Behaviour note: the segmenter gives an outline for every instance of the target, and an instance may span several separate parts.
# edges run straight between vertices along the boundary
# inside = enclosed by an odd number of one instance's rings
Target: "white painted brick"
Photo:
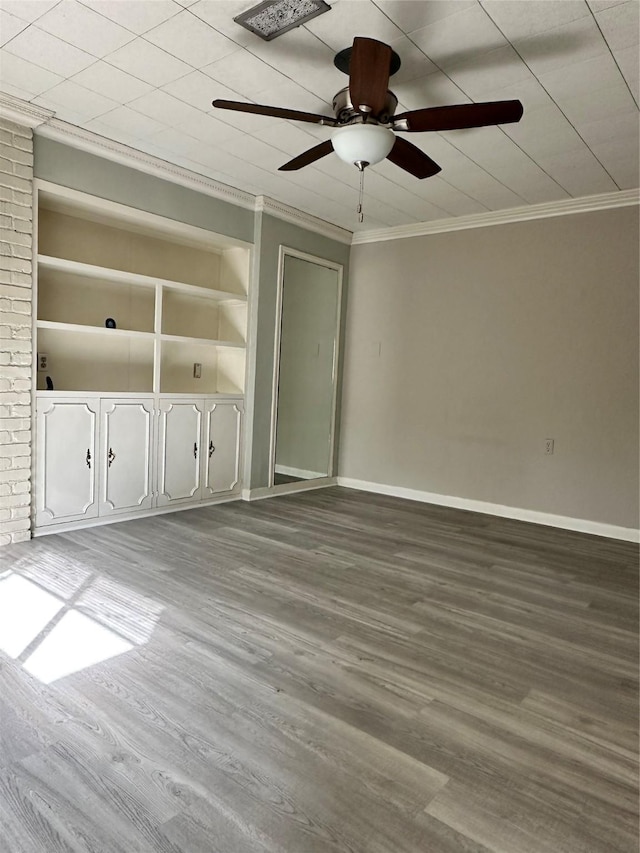
[[[0,471],[8,471],[12,466],[12,460],[9,458],[2,455],[0,458]]]
[[[14,379],[12,382],[12,390],[17,391],[31,391],[31,378],[25,379]]]
[[[29,479],[25,479],[18,482],[14,482],[10,483],[11,487],[12,494],[30,494],[31,488]],[[14,477],[16,472],[13,472]]]
[[[30,180],[33,178],[33,166],[27,166],[17,163],[13,163],[13,174],[25,179]]]
[[[29,495],[16,495],[8,494],[2,496],[1,504],[5,508],[29,507]]]
[[[20,457],[21,456],[29,455],[29,449],[28,445],[24,444],[13,444],[11,445],[5,446],[1,452],[1,456],[4,458]]]
[[[25,288],[30,290],[32,287],[32,278],[30,274],[17,271],[10,271],[10,283],[16,286],[21,286]]]
[[[19,327],[15,327],[12,337],[18,339],[31,339],[32,335],[32,330],[30,324],[29,326]]]
[[[4,484],[0,484],[0,497],[12,496],[11,484],[6,483],[2,483]]]
[[[2,312],[2,319],[3,323],[14,325],[30,325],[28,316],[23,313],[17,313],[7,310]],[[11,308],[11,302],[7,307]]]
[[[31,248],[32,244],[32,237],[30,233],[21,233],[9,228],[2,228],[0,224],[0,240],[5,241],[12,245],[15,244]]]
[[[4,269],[22,273],[32,273],[32,266],[31,261],[23,259],[2,255],[0,258],[0,269]]]
[[[0,162],[0,184],[9,187],[13,190],[18,192],[23,195],[30,193],[32,189],[32,182],[22,177],[16,176],[13,172],[9,173],[3,170]],[[15,191],[12,197],[16,201]]]
[[[7,470],[0,470],[0,482],[11,484],[12,492],[17,493],[19,490],[15,487],[20,487],[24,484],[28,484],[28,478],[25,476],[27,471],[18,471],[9,469]],[[24,489],[20,489],[21,491],[25,491]]]
[[[30,401],[30,394],[23,392],[16,392],[11,391],[3,393],[3,402],[5,403],[28,404]]]
[[[12,542],[17,543],[30,540],[31,538],[31,532],[30,528],[21,532],[14,532],[12,535]]]
[[[30,365],[32,360],[30,352],[18,352],[14,351],[9,353],[10,357],[10,365]]]
[[[32,207],[21,205],[14,203],[10,200],[0,200],[0,214],[12,216],[16,219],[32,222]]]
[[[15,145],[4,144],[0,144],[0,157],[6,158],[14,162],[33,167],[33,154],[27,150],[21,149],[17,149]]]
[[[8,282],[0,284],[0,299],[6,298],[13,300],[12,310],[21,312],[25,311],[30,314],[31,296],[31,292],[26,288],[22,288],[16,285],[11,284]],[[8,271],[0,271],[4,273],[8,275]],[[25,306],[24,309],[16,305]],[[2,280],[0,274],[0,281]]]
[[[18,507],[10,509],[11,520],[28,519],[30,516],[30,509],[29,505],[24,507]]]
[[[19,430],[21,431],[30,429],[31,423],[31,419],[21,418],[0,417],[0,430],[6,429],[10,431]]]
[[[7,508],[0,508],[0,530],[5,526],[1,523],[11,519],[11,511]]]
[[[30,341],[4,341],[0,346],[0,351],[18,353],[30,353],[32,350],[32,346]]]
[[[28,518],[24,519],[20,519],[8,521],[2,523],[2,530],[4,534],[29,530],[30,522]],[[12,537],[12,541],[16,542],[16,539]]]
[[[31,434],[30,430],[16,430],[11,432],[7,430],[2,430],[0,433],[0,446],[5,445],[9,445],[13,443],[23,443],[28,444],[31,440]]]
[[[18,471],[29,470],[31,466],[31,455],[27,456],[21,456],[13,457],[9,460],[11,465],[11,470]]]

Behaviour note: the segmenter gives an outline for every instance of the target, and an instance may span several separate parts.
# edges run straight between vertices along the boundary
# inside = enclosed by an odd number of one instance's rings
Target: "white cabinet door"
[[[37,436],[36,482],[36,526],[90,519],[98,516],[96,468],[97,460],[96,456],[99,401],[65,400],[46,398],[37,400],[36,432]]]
[[[201,476],[201,467],[202,401],[175,400],[161,400],[159,410],[158,501],[158,506],[196,501],[202,498]]]
[[[104,516],[151,508],[153,499],[151,480],[152,468],[153,404],[151,400],[117,400],[103,399],[101,403],[100,428],[100,460],[101,476],[99,513]]]
[[[205,408],[203,454],[204,467],[203,480],[203,498],[210,498],[219,493],[233,491],[240,483],[240,447],[242,412],[242,404],[238,401],[206,401]]]

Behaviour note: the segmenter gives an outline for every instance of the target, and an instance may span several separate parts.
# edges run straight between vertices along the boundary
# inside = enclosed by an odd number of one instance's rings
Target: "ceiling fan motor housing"
[[[382,111],[376,116],[367,116],[366,120],[361,113],[355,109],[352,103],[349,91],[349,87],[345,87],[334,96],[332,104],[335,115],[340,124],[346,124],[364,121],[386,125],[390,123],[397,107],[398,101],[395,95],[389,89],[387,92],[384,106]]]

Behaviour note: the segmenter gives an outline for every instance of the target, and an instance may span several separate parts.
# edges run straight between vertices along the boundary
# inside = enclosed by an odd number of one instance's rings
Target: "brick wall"
[[[31,467],[31,385],[32,363],[32,246],[33,224],[33,134],[31,129],[0,119],[0,545],[30,539]]]

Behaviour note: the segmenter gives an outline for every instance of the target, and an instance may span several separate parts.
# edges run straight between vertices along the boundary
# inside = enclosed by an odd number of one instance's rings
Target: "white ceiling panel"
[[[13,39],[28,26],[29,23],[11,14],[3,9],[0,9],[0,47]]]
[[[110,65],[100,59],[87,68],[73,76],[73,81],[92,91],[123,104],[152,91],[152,86]]]
[[[224,58],[203,66],[201,70],[213,80],[223,84],[248,99],[252,99],[261,92],[270,89],[274,89],[287,83],[289,79],[274,68],[261,60],[245,49],[240,49]],[[210,81],[210,91],[213,92],[213,85]]]
[[[63,0],[39,18],[37,23],[38,27],[98,57],[102,57],[130,42],[134,37],[133,33],[93,11],[76,0]]]
[[[500,31],[478,3],[441,19],[411,34],[412,40],[441,68],[446,68],[505,45],[507,41]]]
[[[145,33],[145,39],[168,53],[197,68],[207,65],[216,60],[229,55],[239,49],[237,44],[212,28],[185,9],[177,15]]]
[[[60,0],[28,0],[28,3],[23,0],[3,0],[2,4],[2,8],[11,14],[29,23],[34,22],[57,4]]]
[[[541,167],[572,196],[583,195],[595,188],[595,193],[613,192],[616,188],[615,183],[595,156],[585,145],[568,153],[542,157],[539,160]]]
[[[8,52],[3,51],[0,61],[0,82],[3,87],[13,87],[27,93],[33,98],[63,81],[63,76],[56,74]]]
[[[612,51],[621,50],[638,44],[640,31],[640,4],[635,0],[629,0],[595,13],[597,21],[607,43]]]
[[[121,0],[80,0],[81,4],[87,7],[136,34],[140,35],[157,26],[180,12],[182,7],[171,0]]]
[[[116,102],[97,94],[70,80],[65,80],[37,97],[37,102],[46,107],[60,112],[63,118],[66,113],[81,117],[86,121],[108,112],[118,106]]]
[[[259,38],[234,22],[233,18],[252,7],[252,0],[196,0],[188,6],[190,12],[195,15],[216,30],[234,41],[240,46],[259,44]],[[187,5],[186,0],[181,0],[182,5]]]
[[[587,16],[561,27],[552,28],[537,36],[522,40],[516,38],[513,43],[523,60],[537,77],[570,65],[587,61],[608,52],[607,46],[593,17]]]
[[[452,66],[447,69],[447,74],[456,85],[470,98],[475,101],[483,100],[485,91],[491,88],[513,85],[534,80],[533,75],[510,45],[506,45],[497,49],[485,53],[480,56]]]
[[[546,0],[481,0],[482,7],[510,41],[526,39],[554,28],[562,26],[589,15],[589,9],[584,0],[564,0],[558,3],[551,3]]]
[[[149,136],[163,129],[164,125],[125,106],[122,106],[103,114],[95,121],[86,123],[89,129],[100,127],[106,130],[113,128],[120,130],[136,138],[140,138],[144,136]]]
[[[199,116],[198,112],[195,108],[175,97],[159,89],[156,89],[129,102],[129,107],[164,124],[173,127],[185,127],[193,120],[197,120]]]
[[[52,108],[60,118],[249,192],[264,193],[353,230],[463,215],[635,187],[638,181],[638,1],[629,0],[335,0],[330,12],[267,43],[232,21],[252,3],[241,0],[0,0],[0,92]],[[351,45],[355,36],[370,36],[391,44],[403,63],[389,84],[399,100],[398,111],[485,101],[521,99],[525,113],[520,123],[462,131],[405,135],[443,167],[438,176],[421,181],[386,160],[365,172],[365,224],[359,225],[356,215],[358,172],[332,154],[299,171],[282,173],[277,167],[331,136],[331,128],[212,108],[213,98],[254,102],[331,115],[333,94],[348,85],[348,78],[333,65],[335,51]]]
[[[540,76],[540,81],[548,93],[558,102],[579,96],[587,95],[592,92],[618,86],[622,83],[621,73],[612,56],[607,52],[593,59],[582,62],[572,64]]]
[[[594,114],[602,118],[606,118],[630,111],[634,106],[634,101],[628,89],[621,81],[618,85],[604,89],[600,89],[592,93],[580,95],[574,98],[564,99],[561,106],[570,121],[577,126],[590,121]]]
[[[107,58],[108,63],[148,83],[153,86],[160,87],[189,73],[193,70],[190,66],[161,49],[140,38],[111,53]]]
[[[637,45],[616,52],[615,59],[636,102],[640,101],[640,51]]]
[[[355,32],[360,36],[376,39],[387,44],[403,36],[402,30],[372,2],[359,3],[339,2],[332,7],[330,12],[319,16],[309,22],[306,27],[336,52],[350,46],[352,40],[346,35]]]
[[[95,63],[96,57],[40,29],[35,25],[31,25],[5,45],[6,51],[39,65],[64,77],[69,77]]]
[[[376,6],[380,9],[405,33],[411,33],[424,28],[440,19],[476,6],[475,0],[457,0],[457,2],[422,2],[414,0],[376,0]]]

